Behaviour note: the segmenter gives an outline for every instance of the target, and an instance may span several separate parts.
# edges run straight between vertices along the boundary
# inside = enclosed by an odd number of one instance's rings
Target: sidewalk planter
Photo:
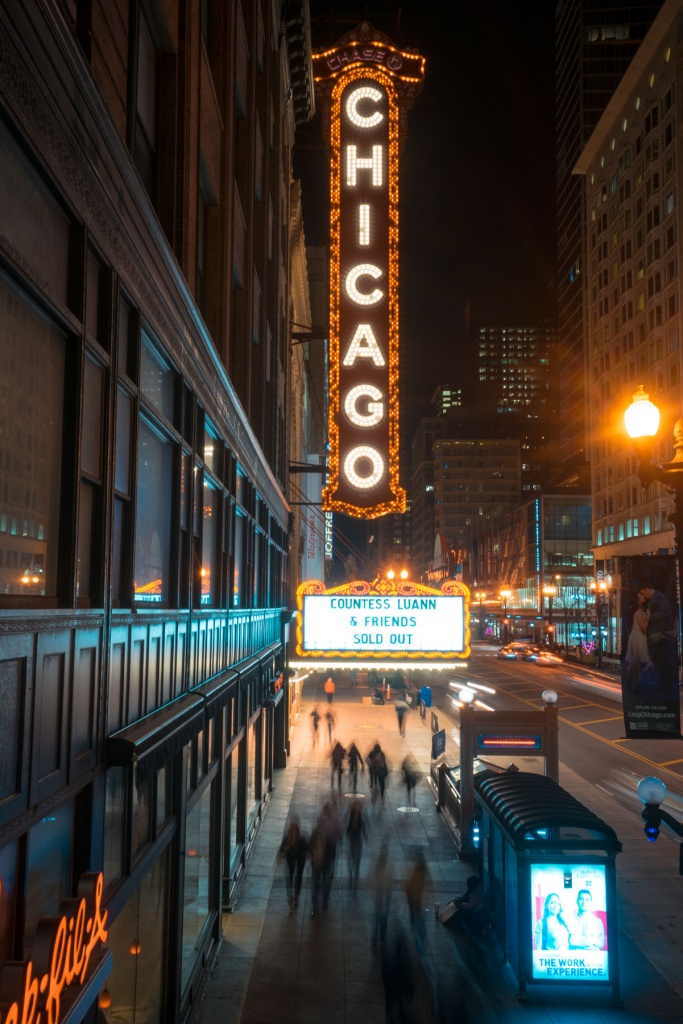
[[[530,773],[517,772],[475,779],[475,805],[479,818],[479,869],[496,938],[517,977],[520,998],[525,999],[528,984],[568,985],[573,988],[611,986],[613,999],[619,1002],[615,860],[622,847],[613,829],[550,778]]]

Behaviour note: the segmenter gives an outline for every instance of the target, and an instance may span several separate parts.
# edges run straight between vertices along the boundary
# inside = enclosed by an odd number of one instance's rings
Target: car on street
[[[563,664],[563,658],[551,651],[542,650],[539,654],[535,661],[536,664],[548,667],[558,666]]]
[[[504,660],[516,660],[518,657],[518,650],[511,646],[507,645],[500,648],[497,653],[497,657]]]

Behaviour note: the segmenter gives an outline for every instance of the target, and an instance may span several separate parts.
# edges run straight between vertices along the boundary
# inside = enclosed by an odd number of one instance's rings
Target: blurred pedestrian
[[[357,791],[357,786],[358,772],[359,766],[363,774],[365,769],[362,755],[353,741],[347,752],[347,756],[349,764],[349,776],[352,783],[354,795]]]
[[[335,772],[337,775],[337,782],[339,791],[341,792],[343,765],[344,758],[346,757],[346,750],[339,741],[337,741],[330,755],[331,765],[331,787],[334,787]]]
[[[335,724],[335,715],[329,707],[325,714],[325,719],[327,724],[328,734],[328,741],[331,746]]]
[[[398,701],[396,704],[396,711],[398,723],[399,733],[403,737],[405,737],[405,728],[406,706],[403,701]]]
[[[290,913],[297,907],[301,889],[303,873],[308,853],[309,845],[305,836],[302,832],[298,819],[294,816],[289,824],[282,842],[281,851],[285,859],[286,867],[286,884]]]
[[[406,936],[403,930],[398,930],[394,941],[386,951],[382,961],[382,976],[384,985],[386,1024],[410,1024],[413,1020],[412,1007],[416,986],[416,965]]]
[[[376,949],[378,945],[384,950],[386,940],[388,917],[393,890],[394,876],[394,871],[389,859],[388,841],[384,839],[372,873],[372,886],[374,893],[374,916],[372,936],[372,948]]]
[[[405,889],[411,923],[418,947],[421,949],[424,936],[424,926],[422,910],[422,900],[428,872],[424,855],[420,853],[406,880]]]
[[[330,674],[325,682],[324,686],[324,690],[327,696],[328,704],[332,704],[333,699],[335,691],[335,684],[333,679]]]
[[[403,780],[406,787],[408,803],[414,806],[414,790],[421,776],[419,767],[412,753],[408,753],[402,762]]]
[[[318,730],[321,716],[316,705],[310,713],[311,720],[312,738],[313,747],[317,746]]]
[[[337,804],[334,798],[326,802],[312,834],[310,844],[311,866],[313,880],[312,907],[312,916],[317,915],[320,892],[322,888],[323,909],[327,908],[329,901],[334,872],[338,844],[341,836],[341,824]]]
[[[358,885],[360,865],[362,855],[363,839],[368,837],[368,831],[361,800],[354,800],[350,806],[345,819],[345,833],[348,844],[348,858],[349,876],[352,890],[356,892]]]
[[[373,789],[377,780],[376,773],[377,755],[381,748],[379,742],[375,741],[373,745],[366,756],[365,761],[368,767],[369,780],[370,788]]]
[[[375,768],[375,772],[380,791],[380,798],[382,802],[382,807],[384,807],[384,789],[386,785],[387,776],[389,773],[389,766],[384,752],[380,745],[380,747],[377,757],[377,762]]]

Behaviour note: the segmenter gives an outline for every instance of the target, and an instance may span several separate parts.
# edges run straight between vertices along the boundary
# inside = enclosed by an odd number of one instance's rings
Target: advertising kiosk
[[[610,986],[614,1002],[619,1002],[619,979],[617,941],[615,857],[622,849],[614,830],[548,776],[523,772],[484,775],[475,782],[475,797],[480,827],[480,874],[487,897],[493,931],[519,982],[519,998],[526,998],[527,985],[539,983],[579,986]]]

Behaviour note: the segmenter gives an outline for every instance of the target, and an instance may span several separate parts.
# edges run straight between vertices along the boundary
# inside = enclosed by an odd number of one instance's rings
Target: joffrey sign
[[[313,55],[316,94],[323,105],[323,118],[330,150],[330,189],[331,211],[329,361],[329,459],[328,484],[323,493],[323,509],[369,519],[405,509],[405,492],[399,482],[399,231],[398,227],[399,153],[405,132],[406,112],[423,82],[424,60],[416,54],[403,54],[365,23],[329,51]]]

